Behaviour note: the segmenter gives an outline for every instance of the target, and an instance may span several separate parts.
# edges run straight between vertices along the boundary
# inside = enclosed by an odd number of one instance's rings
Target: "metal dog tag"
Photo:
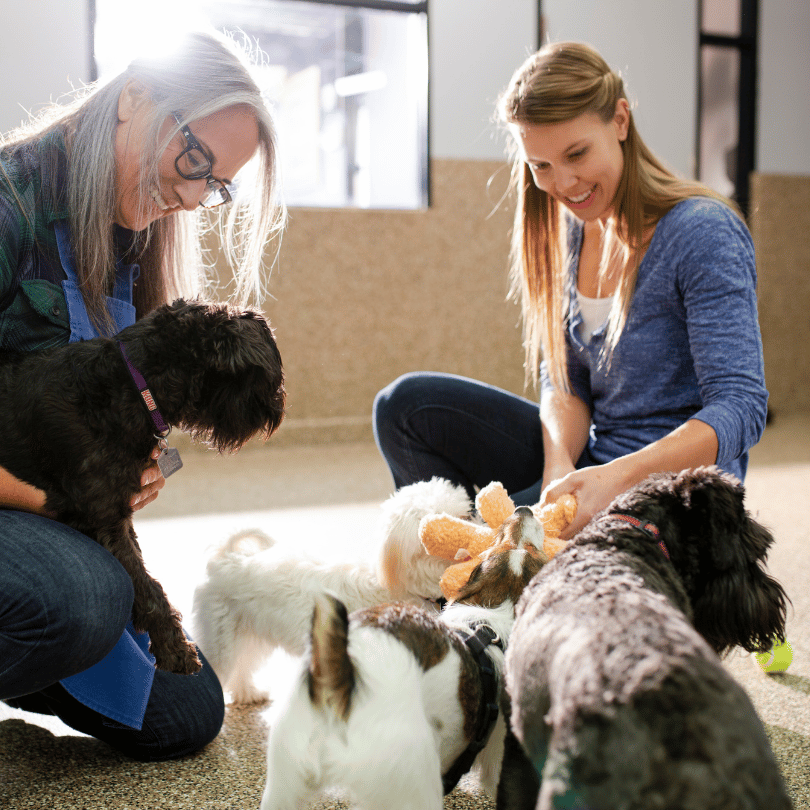
[[[182,468],[183,464],[179,452],[176,448],[163,447],[161,454],[157,459],[157,463],[164,478],[167,478],[177,471]]]

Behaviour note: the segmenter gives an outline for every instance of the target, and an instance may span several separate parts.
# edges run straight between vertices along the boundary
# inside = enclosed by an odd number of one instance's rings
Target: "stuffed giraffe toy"
[[[420,522],[419,533],[420,541],[429,555],[452,561],[440,579],[440,586],[443,594],[449,600],[453,599],[481,559],[481,555],[494,543],[501,525],[515,510],[515,505],[500,482],[492,482],[478,492],[475,503],[478,511],[485,522],[483,525],[464,519],[445,514],[426,515]],[[559,539],[560,533],[568,526],[575,516],[577,506],[576,497],[565,493],[556,502],[542,507],[531,507],[544,529],[543,554],[549,560],[568,543]]]

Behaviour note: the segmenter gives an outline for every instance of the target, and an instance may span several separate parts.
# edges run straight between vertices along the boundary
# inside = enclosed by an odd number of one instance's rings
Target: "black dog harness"
[[[626,522],[645,532],[656,541],[658,546],[667,559],[671,558],[666,545],[663,540],[659,538],[659,530],[652,522],[645,522],[633,516],[621,513],[613,513],[610,515]]]
[[[456,628],[452,628],[462,639],[471,652],[479,672],[482,691],[482,697],[473,738],[467,747],[443,776],[443,787],[445,796],[454,789],[463,775],[469,771],[478,755],[486,745],[488,741],[498,717],[498,677],[490,659],[486,654],[487,647],[491,645],[504,649],[503,642],[490,626],[482,624],[476,626],[474,632]]]

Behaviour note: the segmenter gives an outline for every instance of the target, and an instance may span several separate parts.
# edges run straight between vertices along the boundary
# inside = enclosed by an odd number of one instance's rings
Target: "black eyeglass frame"
[[[212,163],[202,146],[193,134],[187,125],[182,125],[180,117],[174,113],[175,120],[180,127],[180,131],[186,140],[186,147],[175,157],[175,167],[179,175],[185,179],[191,180],[206,179],[207,195],[199,202],[200,206],[209,209],[232,202],[232,195],[227,185],[213,176],[212,171]],[[198,173],[187,173],[180,166],[180,159],[193,149],[197,151],[205,158],[206,168]],[[214,195],[219,195],[222,200],[214,205],[205,205],[204,201]]]

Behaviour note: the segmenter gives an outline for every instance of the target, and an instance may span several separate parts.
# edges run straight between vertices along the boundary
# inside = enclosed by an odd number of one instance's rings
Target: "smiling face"
[[[159,158],[157,183],[152,188],[142,188],[142,165],[151,158],[147,134],[154,109],[140,86],[132,81],[124,90],[119,101],[119,122],[115,135],[115,224],[134,231],[141,231],[154,221],[182,210],[195,210],[206,191],[206,179],[187,180],[180,176],[175,167],[175,159],[187,145],[183,133],[177,133]],[[228,108],[191,122],[189,127],[212,161],[212,176],[226,184],[230,183],[256,152],[259,142],[258,124],[249,107],[240,105]],[[161,127],[159,140],[165,138],[176,124],[172,117],[167,117]]]
[[[626,139],[629,123],[629,107],[625,99],[619,99],[614,117],[606,123],[596,113],[585,113],[567,121],[546,124],[510,123],[510,129],[518,145],[521,157],[530,169],[536,186],[563,204],[581,220],[590,221],[607,218],[611,214],[615,195],[619,185],[624,165],[621,143]]]

